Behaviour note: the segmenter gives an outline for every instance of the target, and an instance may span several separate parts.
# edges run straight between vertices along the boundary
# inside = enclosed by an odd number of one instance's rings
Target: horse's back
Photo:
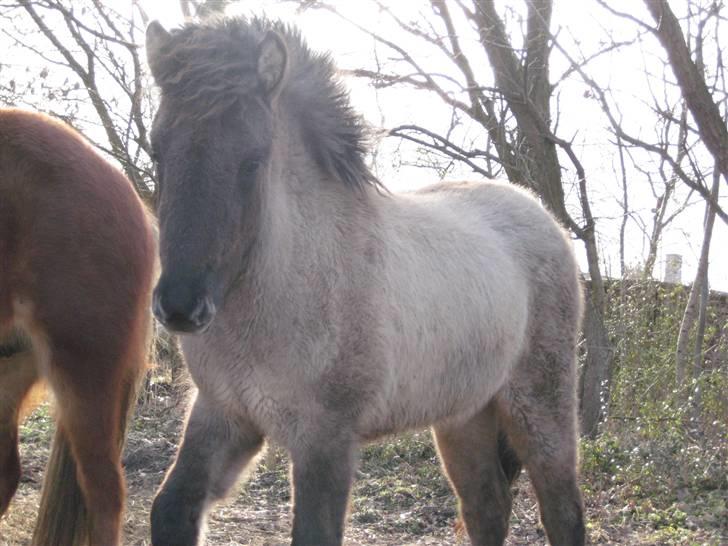
[[[565,231],[531,193],[513,185],[499,182],[443,182],[402,196],[404,200],[397,208],[402,211],[399,231],[412,232],[405,245],[416,239],[427,240],[423,247],[430,247],[431,253],[443,263],[437,267],[449,269],[448,273],[457,277],[475,276],[498,291],[510,293],[511,298],[517,293],[556,289],[562,284],[578,287],[578,268],[573,255],[572,246]],[[479,272],[468,270],[468,265],[479,268]],[[460,286],[456,283],[448,287],[455,290]]]
[[[470,219],[481,224],[480,228],[501,237],[506,241],[529,245],[528,251],[535,253],[572,255],[571,247],[565,232],[555,219],[539,202],[531,192],[508,182],[444,182],[427,187],[412,194],[419,197],[436,196],[459,217]],[[519,249],[514,248],[510,250],[518,255]],[[531,257],[524,255],[519,258]]]
[[[470,233],[477,233],[494,241],[497,246],[507,254],[521,273],[529,291],[533,292],[552,291],[568,291],[568,299],[580,300],[578,280],[578,267],[575,260],[571,243],[566,232],[530,191],[503,182],[458,182],[454,183],[441,183],[414,193],[420,196],[437,196],[455,220],[455,225],[461,226],[462,235],[467,241]]]
[[[102,322],[109,321],[108,333],[97,343],[114,345],[113,325],[121,329],[120,334],[136,320],[143,291],[148,290],[153,269],[154,245],[150,224],[143,206],[126,177],[102,158],[80,135],[65,125],[44,115],[11,109],[0,111],[0,254],[4,264],[0,281],[0,335],[13,326],[48,337],[69,339],[81,331],[99,331]]]

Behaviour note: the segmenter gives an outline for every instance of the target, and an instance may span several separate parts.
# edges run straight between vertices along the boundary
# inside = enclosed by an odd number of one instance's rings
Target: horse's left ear
[[[259,44],[258,49],[258,56],[257,69],[259,78],[262,86],[266,94],[270,99],[274,98],[279,94],[285,80],[287,71],[288,55],[287,49],[282,37],[275,31],[269,29]]]

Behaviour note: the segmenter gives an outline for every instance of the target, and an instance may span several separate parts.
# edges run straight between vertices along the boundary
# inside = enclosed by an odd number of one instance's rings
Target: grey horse
[[[169,330],[180,333],[185,359],[197,389],[177,458],[154,501],[151,518],[153,546],[199,544],[209,507],[228,492],[267,438],[290,451],[294,496],[292,545],[331,546],[342,544],[347,505],[360,445],[386,435],[431,424],[445,471],[459,499],[461,515],[473,545],[502,545],[506,537],[511,506],[510,482],[524,464],[537,493],[543,522],[552,545],[584,545],[583,507],[577,480],[575,345],[583,303],[569,237],[532,195],[507,184],[486,182],[440,184],[415,192],[396,194],[386,191],[367,168],[365,132],[337,78],[330,57],[309,51],[298,32],[281,23],[255,18],[191,24],[170,32],[153,22],[147,30],[147,59],[162,96],[151,135],[159,176],[158,208],[162,273],[154,293],[153,312]]]

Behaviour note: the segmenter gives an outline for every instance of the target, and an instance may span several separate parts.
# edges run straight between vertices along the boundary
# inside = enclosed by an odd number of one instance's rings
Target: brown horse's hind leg
[[[509,482],[499,461],[498,444],[498,424],[495,410],[492,404],[466,422],[458,425],[441,425],[434,427],[434,431],[439,454],[451,483],[460,501],[460,512],[473,546],[500,546],[504,543],[507,533],[512,501]]]
[[[125,384],[126,377],[121,371],[125,369],[119,359],[109,355],[93,357],[89,354],[66,354],[60,351],[52,356],[52,372],[50,382],[59,404],[58,426],[63,436],[68,442],[76,464],[76,473],[90,521],[89,546],[107,546],[119,544],[120,539],[121,521],[125,491],[121,466],[121,431],[124,400],[130,386]]]
[[[0,357],[0,516],[5,512],[18,486],[21,470],[18,449],[18,427],[21,408],[30,394],[31,389],[39,381],[33,353],[28,350],[15,353],[8,357]]]
[[[154,501],[151,514],[151,526],[152,542],[153,546],[193,546],[198,544],[206,512],[213,502],[224,497],[235,483],[241,472],[261,448],[263,439],[259,433],[241,419],[231,420],[206,403],[202,394],[198,394],[190,413],[183,439],[176,461],[164,481]]]
[[[527,470],[538,497],[542,520],[551,544],[555,546],[582,546],[585,542],[585,530],[583,516],[583,504],[577,478],[577,457],[576,398],[574,391],[570,352],[563,358],[543,353],[527,364],[528,384],[521,377],[512,383],[510,396],[500,399],[501,416],[513,448]],[[563,367],[555,365],[560,359],[564,363]]]

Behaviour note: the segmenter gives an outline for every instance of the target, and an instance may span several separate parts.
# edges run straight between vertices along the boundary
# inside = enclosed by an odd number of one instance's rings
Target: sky
[[[607,122],[585,85],[575,77],[558,86],[560,102],[558,135],[572,142],[587,172],[589,196],[593,204],[604,271],[611,276],[619,276],[618,233],[622,212],[619,203],[621,191],[615,147],[608,143],[611,136],[606,129]],[[349,24],[326,12],[315,10],[298,13],[290,3],[273,0],[249,0],[234,3],[230,13],[263,13],[284,19],[299,26],[312,49],[330,51],[338,66],[345,69],[375,66],[375,61],[386,61],[390,52]],[[620,97],[620,110],[631,131],[649,140],[655,128],[644,124],[645,71],[656,71],[663,53],[655,40],[639,50],[630,48],[630,54],[616,54],[598,59],[588,66],[589,74]],[[344,77],[354,106],[374,128],[389,128],[406,123],[415,123],[436,129],[449,123],[450,113],[436,98],[406,89],[377,90],[362,79]],[[634,35],[634,24],[607,15],[594,1],[562,0],[556,3],[551,27],[561,43],[575,51],[576,44],[585,52],[597,50],[608,33],[618,39],[626,39]],[[662,278],[665,255],[675,253],[683,257],[682,282],[692,282],[701,245],[704,206],[699,198],[692,198],[693,203],[664,232],[654,276]],[[417,149],[392,137],[378,141],[376,153],[377,174],[389,188],[396,191],[413,189],[438,181],[439,173],[409,165],[417,155]],[[650,221],[654,199],[649,185],[641,174],[630,172],[630,206],[635,212],[627,227],[627,263],[637,265],[646,253],[646,243],[640,223]],[[368,1],[332,0],[360,25],[394,36],[407,46],[407,39],[403,32],[393,29],[387,17],[370,8]],[[728,227],[717,218],[711,253],[710,282],[713,289],[728,291]],[[184,21],[177,0],[138,0],[150,17],[170,28]],[[420,0],[399,0],[386,3],[406,17],[414,17],[427,3]],[[412,42],[412,47],[423,63],[436,70],[450,70],[446,62]],[[612,0],[611,5],[642,17],[641,3],[634,0]],[[566,61],[555,52],[551,59],[552,81],[568,67]],[[482,53],[477,43],[463,38],[463,48],[475,58]],[[578,217],[578,196],[567,188],[567,205]],[[479,178],[462,167],[448,173],[448,178]],[[483,82],[489,80],[488,65],[486,59],[476,67]],[[586,270],[583,245],[578,241],[574,244],[582,266]],[[476,138],[481,133],[465,126],[461,135]],[[723,206],[728,208],[728,188],[723,181]],[[671,4],[676,11],[684,10],[682,0],[672,0]],[[23,66],[24,59],[13,56],[15,66]],[[522,6],[522,2],[502,1],[503,5]],[[652,158],[639,158],[648,168]],[[679,198],[686,196],[681,186]]]

